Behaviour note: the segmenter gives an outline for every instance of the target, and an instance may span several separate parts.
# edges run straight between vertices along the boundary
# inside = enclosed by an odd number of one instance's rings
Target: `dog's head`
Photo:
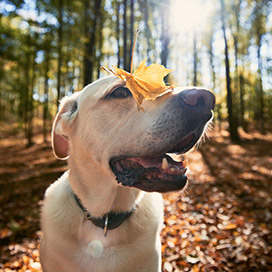
[[[111,176],[124,186],[131,186],[146,191],[153,191],[164,192],[182,189],[186,183],[185,169],[182,162],[174,160],[174,155],[185,153],[193,147],[202,135],[206,125],[212,117],[212,112],[215,102],[214,96],[211,92],[193,87],[182,91],[178,88],[173,91],[159,97],[154,101],[144,101],[143,105],[144,111],[139,111],[137,105],[124,81],[115,77],[107,77],[94,82],[86,87],[80,92],[62,100],[59,111],[54,122],[52,135],[54,153],[58,158],[63,159],[70,157],[77,160],[88,161],[103,170],[105,174]]]

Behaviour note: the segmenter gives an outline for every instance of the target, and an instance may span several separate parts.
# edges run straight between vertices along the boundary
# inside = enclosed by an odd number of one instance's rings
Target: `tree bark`
[[[149,13],[148,4],[147,0],[144,0],[143,5],[144,20],[145,28],[145,35],[147,42],[147,64],[150,65],[151,63],[151,51],[152,53],[151,45],[151,41],[150,43],[151,37],[151,33],[149,25]]]
[[[117,48],[117,67],[120,67],[121,63],[121,54],[120,37],[120,5],[119,0],[116,0],[116,32]]]
[[[246,122],[244,117],[245,113],[244,93],[244,85],[245,80],[244,79],[243,71],[240,71],[239,76],[239,87],[240,87],[239,91],[240,99],[239,98],[240,104],[240,123],[244,131],[248,131]]]
[[[258,36],[257,45],[257,49],[258,69],[258,82],[257,89],[256,87],[258,101],[257,105],[257,123],[259,124],[259,128],[262,134],[265,134],[265,128],[264,123],[265,125],[264,114],[264,99],[262,77],[262,64],[261,51],[263,34],[260,33]]]
[[[3,92],[2,84],[2,80],[4,77],[4,59],[1,55],[0,60],[0,120],[3,120],[5,118],[5,114],[4,103],[3,103],[4,101],[2,92]]]
[[[123,63],[124,70],[129,71],[129,63],[127,61],[127,29],[127,0],[124,0],[123,3],[123,7],[124,11],[123,16]]]
[[[216,86],[216,77],[214,61],[214,50],[213,43],[214,39],[213,35],[213,31],[211,31],[210,36],[208,42],[208,52],[210,65],[212,82],[212,89],[215,90]],[[221,105],[219,104],[217,104],[215,108],[216,121],[217,121],[219,125],[219,129],[221,129],[221,123],[222,119],[221,114]]]
[[[26,63],[25,61],[25,66],[24,73],[25,71],[24,82],[24,87],[23,104],[22,106],[24,106],[23,116],[24,122],[24,134],[26,139],[28,139],[28,120],[29,114],[28,116],[29,108],[29,102],[30,78],[30,66],[31,62],[30,43],[30,35],[28,34],[26,38],[26,53],[25,57]]]
[[[168,7],[169,3],[169,0],[165,1],[164,1],[161,7],[162,26],[161,33],[162,50],[161,53],[161,64],[167,67],[167,63],[169,55],[169,48],[170,38],[169,19],[169,9],[170,8],[165,8],[166,5]],[[167,82],[168,80],[168,76],[166,76],[164,80]]]
[[[128,58],[129,62],[129,67],[131,67],[132,53],[133,48],[134,32],[134,0],[131,0],[130,15],[130,49]]]
[[[100,8],[98,20],[99,33],[98,36],[98,49],[97,64],[97,79],[100,78],[101,64],[101,63],[103,56],[103,44],[104,40],[103,35],[103,25],[104,21],[103,10],[101,10],[103,5]]]
[[[48,76],[50,60],[49,53],[47,50],[45,53],[45,59],[44,78],[44,92],[43,111],[43,140],[45,144],[47,141],[47,133],[48,133],[47,129],[48,111],[49,92],[49,76]]]
[[[5,117],[5,112],[2,94],[2,81],[4,77],[4,57],[1,53],[0,60],[0,120],[3,120]],[[0,12],[0,29],[2,29],[2,15]]]
[[[85,6],[85,33],[86,37],[89,37],[88,41],[85,45],[84,66],[84,85],[86,85],[92,82],[93,80],[93,76],[95,60],[95,52],[96,38],[96,34],[98,19],[100,16],[100,12],[101,4],[102,0],[95,0],[94,4],[93,17],[92,25],[91,26],[87,23],[90,21],[89,14],[90,11],[89,0],[84,0]],[[89,30],[90,28],[90,32],[89,34]]]
[[[224,0],[221,0],[221,17],[222,29],[224,41],[225,64],[226,83],[227,93],[227,99],[228,119],[230,136],[231,140],[236,141],[240,140],[239,139],[237,128],[237,125],[235,121],[235,117],[233,115],[233,107],[232,96],[231,83],[230,70],[229,53],[228,44],[226,35],[225,16],[225,5]]]
[[[27,139],[28,143],[27,146],[32,146],[33,144],[33,127],[34,109],[34,104],[33,98],[35,83],[36,65],[36,60],[35,62],[36,54],[36,53],[34,49],[33,48],[32,57],[32,73],[30,89],[29,100],[28,120],[27,129]]]
[[[57,101],[56,103],[58,107],[61,97],[61,75],[62,57],[62,53],[63,47],[62,49],[63,39],[63,0],[58,0],[58,21],[59,25],[58,30],[58,55],[57,74]]]
[[[239,124],[240,124],[244,131],[247,131],[246,123],[244,117],[245,110],[244,101],[244,80],[242,68],[239,68],[238,61],[239,63],[240,49],[239,51],[240,37],[240,18],[241,4],[241,0],[238,0],[238,3],[235,2],[233,7],[233,11],[235,16],[235,24],[236,28],[234,33],[233,34],[234,45],[235,65],[235,84],[237,93],[236,100],[236,108],[237,120],[239,120]],[[243,65],[240,66],[243,67]]]
[[[197,86],[198,84],[197,73],[198,75],[198,62],[197,45],[196,34],[194,31],[193,40],[193,86]]]

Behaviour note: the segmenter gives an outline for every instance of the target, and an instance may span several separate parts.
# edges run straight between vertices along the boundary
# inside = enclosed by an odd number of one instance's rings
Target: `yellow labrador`
[[[174,160],[172,154],[182,154],[192,148],[201,136],[207,123],[212,117],[211,111],[214,107],[214,97],[209,91],[193,88],[182,91],[178,89],[163,95],[154,101],[145,101],[143,105],[144,111],[139,111],[136,103],[123,81],[115,77],[110,76],[94,82],[81,91],[63,99],[54,123],[52,133],[54,154],[61,159],[68,159],[69,170],[59,179],[47,189],[42,214],[42,224],[43,236],[40,249],[40,258],[44,272],[107,272],[127,272],[140,271],[153,272],[161,270],[161,255],[160,232],[163,220],[163,201],[160,193],[183,189],[187,182],[183,163]]]

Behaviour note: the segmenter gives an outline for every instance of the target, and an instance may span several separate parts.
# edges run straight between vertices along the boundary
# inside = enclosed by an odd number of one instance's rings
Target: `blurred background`
[[[0,5],[0,211],[0,271],[40,271],[38,247],[40,237],[39,224],[39,212],[45,188],[66,169],[65,163],[54,160],[50,147],[50,130],[61,98],[80,90],[86,85],[97,79],[107,75],[99,67],[104,66],[110,69],[112,65],[129,71],[135,30],[140,29],[134,53],[134,70],[145,57],[148,64],[159,63],[174,71],[167,77],[167,82],[177,86],[196,85],[211,89],[216,97],[216,107],[214,113],[214,128],[206,144],[189,154],[189,166],[192,171],[188,174],[192,183],[188,190],[189,198],[176,193],[166,195],[165,226],[162,234],[163,246],[163,271],[272,271],[272,171],[272,0],[266,0],[1,0]]]
[[[29,145],[32,141],[33,131],[39,127],[46,135],[50,127],[52,117],[56,112],[59,100],[64,96],[82,89],[85,85],[102,76],[100,66],[110,67],[114,65],[129,71],[133,39],[137,28],[141,30],[136,46],[134,64],[136,68],[145,57],[148,64],[157,62],[175,70],[167,80],[176,85],[200,85],[213,90],[217,98],[216,121],[228,120],[232,139],[238,139],[237,128],[241,127],[246,131],[249,125],[254,125],[262,133],[271,128],[272,108],[272,52],[271,47],[272,25],[271,0],[189,0],[118,0],[114,1],[104,0],[39,0],[13,1],[0,1],[0,25],[1,29],[0,44],[0,119],[10,122],[16,122],[25,132]]]

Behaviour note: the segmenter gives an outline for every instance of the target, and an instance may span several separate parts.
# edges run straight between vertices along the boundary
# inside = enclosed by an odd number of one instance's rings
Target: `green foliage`
[[[177,44],[178,36],[171,28],[172,15],[167,14],[173,1],[145,0],[133,0],[133,9],[131,9],[131,0],[127,0],[127,40],[124,42],[124,0],[102,0],[98,15],[96,8],[98,1],[80,0],[46,0],[26,1],[6,1],[0,13],[0,119],[20,122],[27,135],[33,130],[33,119],[44,119],[48,132],[50,122],[57,109],[57,90],[60,98],[82,88],[84,84],[85,72],[84,64],[87,58],[92,63],[91,78],[94,80],[100,76],[99,66],[124,65],[124,56],[131,58],[129,48],[132,42],[131,31],[138,27],[142,30],[135,52],[135,65],[139,64],[141,60],[147,57],[147,63],[158,62],[161,57],[163,62],[167,61],[169,67],[176,70],[183,69],[186,80],[181,85],[190,84],[194,77],[198,84],[204,83],[208,73],[211,81],[208,87],[214,88],[219,105],[218,119],[227,118],[226,103],[225,79],[222,70],[224,66],[224,50],[218,45],[222,39],[219,13],[220,2],[214,0],[214,9],[210,16],[209,26],[202,33],[195,31],[195,51],[193,47],[192,32],[183,36],[183,44]],[[271,96],[271,53],[266,53],[271,46],[272,32],[271,19],[271,0],[225,0],[225,19],[230,56],[231,87],[233,92],[233,105],[235,116],[241,126],[246,129],[245,124],[254,120],[258,124],[262,118],[267,129],[272,113],[270,100]],[[178,59],[183,59],[183,67],[179,67]],[[123,52],[125,42],[127,46],[127,53]],[[95,35],[91,34],[96,24]],[[206,61],[208,69],[203,65]]]

